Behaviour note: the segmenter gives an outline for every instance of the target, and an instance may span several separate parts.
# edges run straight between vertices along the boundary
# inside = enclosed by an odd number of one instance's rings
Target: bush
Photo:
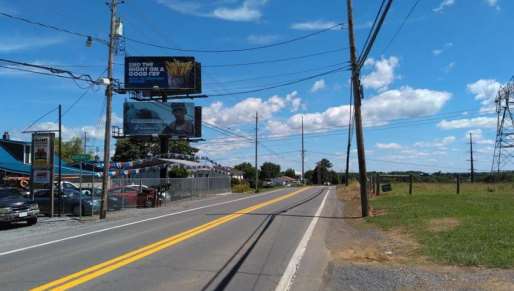
[[[235,193],[242,193],[251,191],[250,185],[249,184],[245,182],[240,182],[242,183],[233,186],[232,188],[232,192]]]

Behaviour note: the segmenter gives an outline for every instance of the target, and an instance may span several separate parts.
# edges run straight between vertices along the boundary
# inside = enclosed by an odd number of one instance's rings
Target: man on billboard
[[[191,119],[186,119],[187,109],[184,103],[172,103],[171,110],[175,120],[169,125],[164,129],[163,134],[167,135],[182,136],[194,136],[194,127],[193,123]]]

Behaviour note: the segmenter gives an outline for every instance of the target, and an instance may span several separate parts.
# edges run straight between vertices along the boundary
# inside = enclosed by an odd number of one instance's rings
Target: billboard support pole
[[[160,136],[160,152],[162,157],[165,157],[166,153],[167,155],[169,151],[169,137],[164,135]],[[163,167],[160,171],[160,178],[163,179],[167,178],[167,167]],[[164,94],[162,96],[162,102],[163,104],[167,102],[167,96],[168,95]]]

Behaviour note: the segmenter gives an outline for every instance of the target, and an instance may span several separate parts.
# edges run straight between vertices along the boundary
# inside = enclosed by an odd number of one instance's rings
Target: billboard
[[[148,92],[154,92],[157,94],[164,92],[170,95],[193,94],[201,93],[201,65],[195,61],[194,57],[132,57],[125,57],[125,83],[124,88],[128,90]]]
[[[54,171],[54,145],[55,133],[34,133],[32,136],[32,144],[31,161],[32,165],[31,170],[31,191],[39,189],[46,189],[51,190],[53,187],[52,183]]]
[[[201,137],[201,107],[195,107],[193,103],[185,103],[181,102],[169,103],[164,103],[151,101],[145,102],[126,102],[124,105],[124,135],[129,136],[153,136],[157,135],[182,138]]]

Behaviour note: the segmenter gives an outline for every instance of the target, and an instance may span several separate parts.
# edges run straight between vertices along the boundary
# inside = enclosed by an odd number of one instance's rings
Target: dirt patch
[[[425,258],[418,256],[420,247],[417,242],[399,229],[395,229],[387,232],[378,229],[367,223],[361,218],[356,218],[361,216],[360,197],[358,184],[354,184],[347,188],[342,187],[337,189],[337,195],[340,200],[344,202],[343,214],[345,218],[354,218],[344,220],[344,224],[338,223],[334,224],[334,228],[339,231],[339,235],[345,237],[345,242],[344,247],[339,246],[332,249],[332,254],[335,259],[347,262],[362,263],[406,263],[415,260],[424,262]],[[385,211],[371,209],[371,215],[384,215]]]
[[[446,218],[439,218],[430,220],[428,224],[428,230],[432,232],[442,232],[449,231],[454,229],[460,225],[460,221],[457,219],[448,217]]]

